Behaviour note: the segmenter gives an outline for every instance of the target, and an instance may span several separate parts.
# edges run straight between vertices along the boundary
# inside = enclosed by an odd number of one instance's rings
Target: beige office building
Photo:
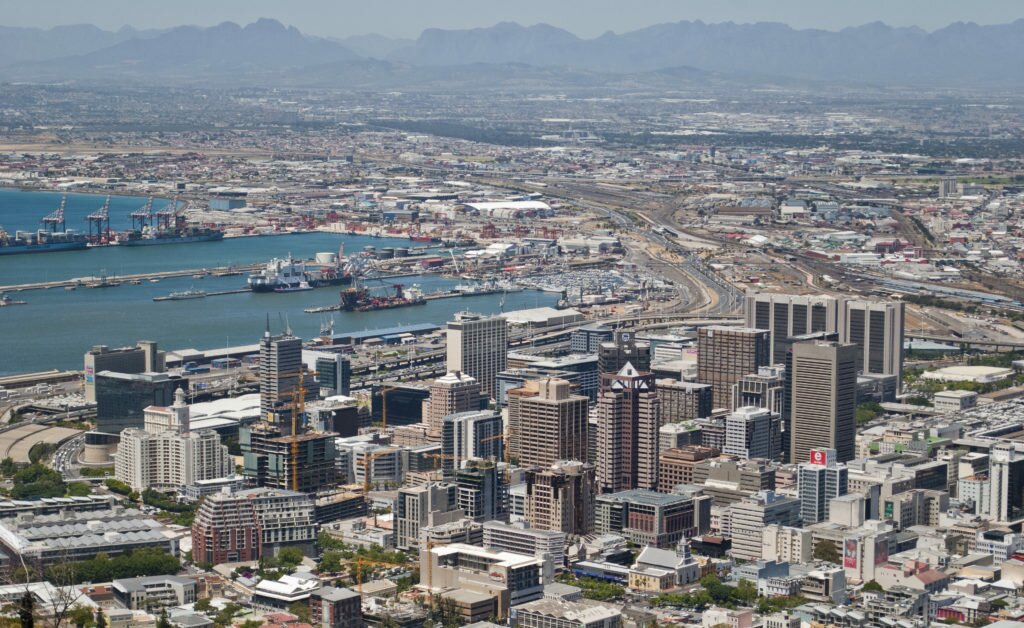
[[[710,326],[700,328],[698,334],[698,381],[712,386],[714,408],[730,408],[732,404],[732,393],[733,385],[746,375],[758,372],[759,367],[768,365],[770,361],[770,331],[762,329]]]
[[[459,372],[468,374],[480,382],[482,392],[492,398],[497,398],[496,381],[497,374],[506,369],[507,361],[508,337],[507,320],[502,317],[485,317],[481,315],[463,312],[456,315],[456,320],[447,324],[447,371],[452,372]]]
[[[822,341],[795,343],[792,348],[790,377],[791,383],[790,415],[791,463],[808,463],[810,449],[836,449],[838,463],[854,459],[856,430],[855,420],[856,404],[857,350],[856,345]]]
[[[523,467],[538,466],[547,467],[561,460],[571,460],[586,461],[589,429],[589,401],[587,396],[572,394],[570,382],[560,379],[549,378],[535,381],[527,381],[522,387],[508,391],[508,403],[509,455]]]
[[[453,371],[433,381],[429,386],[430,397],[423,401],[422,414],[423,422],[427,424],[427,438],[433,442],[441,442],[444,417],[453,414],[479,410],[481,389],[479,382],[474,378],[465,373],[458,371]]]

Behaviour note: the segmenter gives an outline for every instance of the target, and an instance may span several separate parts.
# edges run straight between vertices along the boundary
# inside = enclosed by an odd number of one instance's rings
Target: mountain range
[[[662,83],[676,77],[685,82],[712,75],[724,80],[795,80],[854,84],[958,86],[990,84],[1024,85],[1024,20],[1002,25],[954,24],[934,32],[875,23],[833,31],[794,28],[778,23],[735,24],[688,21],[661,24],[634,31],[585,39],[545,23],[527,27],[514,23],[464,30],[426,29],[415,42],[370,35],[337,39],[314,38],[268,18],[243,26],[228,22],[206,28],[186,26],[160,31],[104,31],[88,24],[46,30],[0,27],[0,80],[177,82],[346,87],[461,82],[476,76],[489,84],[526,79],[554,84],[600,84],[610,78]]]

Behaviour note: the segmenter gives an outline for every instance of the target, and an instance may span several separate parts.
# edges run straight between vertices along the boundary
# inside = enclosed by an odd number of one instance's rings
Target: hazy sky
[[[810,27],[834,29],[876,21],[902,26],[916,25],[932,30],[956,21],[972,21],[985,24],[1009,22],[1024,17],[1024,2],[1017,0],[358,0],[2,0],[1,25],[47,27],[61,24],[92,23],[111,30],[127,25],[143,28],[158,28],[187,24],[209,25],[224,21],[249,22],[260,17],[272,17],[314,35],[335,36],[375,33],[399,37],[414,37],[427,27],[466,28],[491,25],[499,21],[515,21],[525,24],[544,22],[571,30],[581,36],[592,37],[609,30],[622,32],[661,22],[688,20],[752,22],[757,21],[780,21],[802,29]]]

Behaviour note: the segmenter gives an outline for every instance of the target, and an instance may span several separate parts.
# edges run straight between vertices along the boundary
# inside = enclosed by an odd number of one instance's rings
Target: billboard
[[[889,539],[887,538],[875,538],[874,555],[874,565],[878,566],[888,562],[889,552]]]
[[[827,458],[826,451],[818,449],[810,449],[809,452],[809,463],[811,464],[825,466],[827,465]]]
[[[85,368],[85,377],[86,383],[91,384],[94,382],[94,368],[91,366]]]
[[[894,506],[892,501],[886,501],[884,505],[884,509],[883,510],[885,519],[892,519],[894,514]]]
[[[859,562],[860,539],[855,537],[853,538],[848,538],[844,541],[843,564],[844,568],[848,568],[857,569]]]

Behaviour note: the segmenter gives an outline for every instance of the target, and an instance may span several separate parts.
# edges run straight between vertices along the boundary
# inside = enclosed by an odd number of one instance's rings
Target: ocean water
[[[303,309],[337,303],[338,287],[291,293],[243,293],[190,300],[154,302],[152,298],[192,288],[209,292],[244,288],[246,276],[193,278],[188,276],[132,285],[125,282],[120,287],[35,290],[10,295],[28,304],[0,308],[0,375],[53,369],[81,369],[83,353],[94,345],[129,346],[141,339],[158,341],[162,349],[204,349],[257,343],[269,316],[275,329],[286,319],[296,334],[307,339],[318,334],[325,315],[303,313]],[[307,234],[229,239],[221,242],[139,247],[106,247],[74,252],[0,256],[0,285],[57,280],[85,276],[116,275],[261,262],[290,254],[307,259],[322,251],[336,251],[343,242],[347,253],[361,251],[364,246],[410,246],[409,240],[315,233]],[[363,313],[333,312],[335,332],[365,330],[423,322],[442,324],[460,310],[498,313],[502,294],[433,300],[426,305]],[[9,230],[29,228],[59,203],[60,194],[0,190],[0,224]],[[558,295],[526,291],[505,295],[504,311],[554,305]],[[385,291],[392,281],[419,286],[427,293],[450,288],[457,282],[434,275],[371,282],[367,285]],[[83,217],[102,204],[103,196],[69,195],[67,211],[69,229],[72,225],[71,210]],[[111,201],[113,227],[115,200],[129,213],[146,199],[123,197]]]

